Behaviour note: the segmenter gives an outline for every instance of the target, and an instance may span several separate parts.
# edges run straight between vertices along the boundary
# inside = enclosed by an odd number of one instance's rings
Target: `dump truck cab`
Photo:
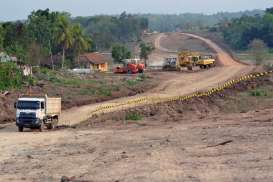
[[[45,99],[43,98],[19,98],[16,104],[16,109],[17,107],[16,114],[16,123],[19,128],[21,127],[28,128],[40,128],[41,125],[43,120],[45,117],[45,106],[44,108],[45,103]]]
[[[14,106],[16,109],[16,124],[17,126],[19,131],[22,132],[24,128],[38,129],[42,130],[45,125],[49,130],[53,128],[58,124],[58,120],[61,112],[61,99],[59,98],[49,98],[46,96],[44,97],[22,97],[18,99]]]

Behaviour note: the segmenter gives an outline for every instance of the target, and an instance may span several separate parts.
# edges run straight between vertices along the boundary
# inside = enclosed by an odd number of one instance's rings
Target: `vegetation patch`
[[[22,86],[24,79],[23,80],[23,75],[21,71],[16,65],[17,64],[11,63],[0,63],[0,91],[1,91],[9,89],[19,88]]]
[[[271,88],[267,86],[262,86],[264,87],[259,87],[250,91],[249,94],[249,95],[257,97],[262,97],[273,98],[273,93],[272,88]]]
[[[127,80],[127,84],[129,87],[133,87],[139,84],[139,83],[143,83],[141,82],[146,81],[147,77],[145,74],[142,74],[138,75],[135,79]]]
[[[143,119],[143,116],[140,114],[136,112],[128,112],[130,113],[126,113],[125,120],[138,121]]]

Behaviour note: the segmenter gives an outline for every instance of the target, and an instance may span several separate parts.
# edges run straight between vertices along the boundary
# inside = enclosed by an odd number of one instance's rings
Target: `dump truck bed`
[[[205,60],[200,60],[196,63],[199,65],[207,65],[214,64],[215,60],[213,59],[203,59]]]
[[[46,114],[49,115],[60,115],[61,113],[61,98],[51,98],[47,97],[46,100]]]

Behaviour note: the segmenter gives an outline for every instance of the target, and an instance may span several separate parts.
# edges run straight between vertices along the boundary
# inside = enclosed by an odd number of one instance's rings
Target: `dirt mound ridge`
[[[243,91],[254,89],[260,86],[269,85],[273,85],[272,76],[267,76],[265,77],[261,77],[254,80],[250,80],[243,82],[238,83],[220,93],[216,93],[208,97],[198,97],[184,101],[177,101],[162,103],[157,104],[153,105],[142,106],[116,112],[103,114],[99,116],[96,115],[87,121],[77,126],[83,126],[90,125],[99,124],[103,123],[107,121],[113,122],[118,121],[125,121],[127,113],[136,113],[144,117],[156,119],[159,118],[162,120],[175,122],[184,118],[196,117],[201,119],[206,116],[214,113],[225,112],[226,106],[225,108],[224,102],[237,94]]]

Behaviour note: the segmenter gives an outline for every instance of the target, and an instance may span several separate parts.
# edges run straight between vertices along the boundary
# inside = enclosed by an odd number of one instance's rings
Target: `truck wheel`
[[[44,123],[42,121],[40,128],[39,126],[39,131],[42,132],[43,132],[44,128]]]
[[[58,125],[59,119],[57,118],[55,119],[54,120],[54,127],[55,129]]]
[[[186,67],[188,68],[188,70],[192,71],[193,69],[193,67],[191,66]]]
[[[25,127],[18,127],[18,131],[21,132],[23,132],[24,128]]]
[[[50,129],[55,129],[57,127],[58,123],[58,119],[53,119],[52,122],[52,124],[51,122],[48,126],[47,124],[47,129],[52,130]]]
[[[50,130],[54,128],[53,125],[54,124],[49,124],[45,126],[48,128],[46,129]]]

